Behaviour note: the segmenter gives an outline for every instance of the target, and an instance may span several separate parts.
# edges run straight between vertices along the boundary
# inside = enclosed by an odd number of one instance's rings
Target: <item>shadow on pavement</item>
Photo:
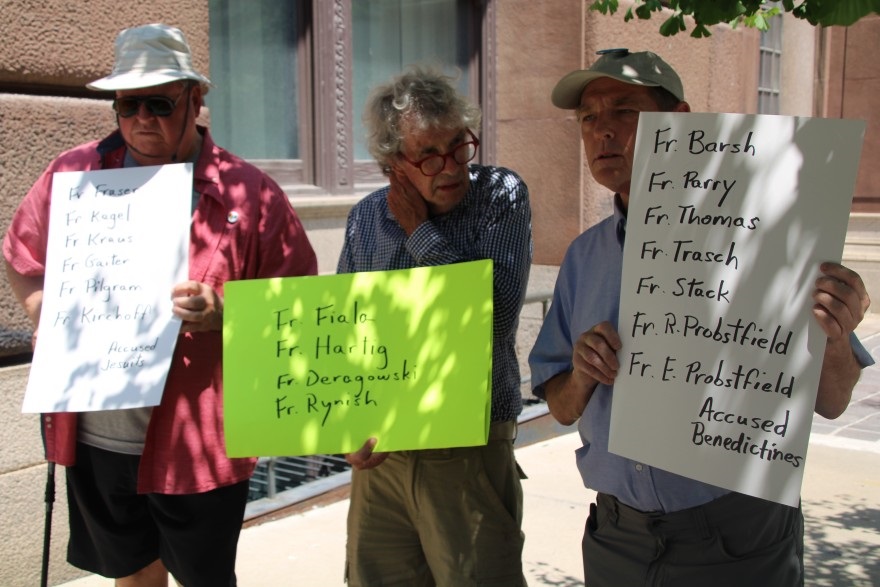
[[[805,585],[820,587],[874,587],[880,574],[880,544],[875,537],[880,536],[880,508],[849,498],[839,502],[821,501],[810,504],[810,510],[805,512],[807,518],[805,532]],[[811,511],[822,511],[822,516],[810,516]]]
[[[529,571],[529,576],[533,579],[538,579],[541,586],[562,587],[583,587],[584,583],[580,578],[574,577],[569,574],[564,570],[542,562],[531,564]]]

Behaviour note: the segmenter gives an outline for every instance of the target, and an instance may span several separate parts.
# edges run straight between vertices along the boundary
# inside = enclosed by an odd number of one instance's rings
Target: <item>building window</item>
[[[253,0],[246,3],[233,0],[209,0],[210,48],[210,77],[216,87],[207,97],[211,115],[210,124],[215,140],[245,158],[268,159],[299,159],[299,126],[297,114],[297,41],[300,30],[294,3],[271,0]]]
[[[473,48],[469,24],[470,2],[458,0],[373,0],[353,3],[353,104],[356,115],[354,129],[355,159],[369,159],[359,115],[362,111],[369,92],[376,83],[388,79],[412,63],[438,64],[449,74],[459,73],[458,87],[464,94],[469,94],[467,73]]]
[[[760,41],[759,81],[758,94],[758,114],[780,114],[780,108],[782,33],[783,19],[780,14],[771,18],[769,29],[761,32]]]
[[[459,88],[485,109],[490,106],[491,70],[485,66],[490,62],[492,0],[302,0],[291,2],[264,0],[244,3],[231,0],[209,0],[211,59],[210,76],[216,87],[207,95],[213,137],[218,143],[268,171],[289,194],[354,194],[383,179],[366,149],[362,124],[362,107],[371,88],[415,62],[435,63],[458,78]],[[482,130],[491,130],[491,121]]]

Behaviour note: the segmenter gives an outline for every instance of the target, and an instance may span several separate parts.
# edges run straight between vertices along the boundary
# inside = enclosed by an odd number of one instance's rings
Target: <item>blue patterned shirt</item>
[[[531,217],[528,188],[518,175],[505,168],[477,165],[470,165],[470,187],[460,203],[447,214],[431,218],[422,224],[408,238],[387,205],[388,186],[371,193],[353,207],[348,217],[337,273],[403,269],[424,266],[434,266],[492,258],[494,266],[493,295],[494,299],[491,421],[514,420],[522,410],[519,369],[515,346],[519,316],[526,291],[532,256]]]

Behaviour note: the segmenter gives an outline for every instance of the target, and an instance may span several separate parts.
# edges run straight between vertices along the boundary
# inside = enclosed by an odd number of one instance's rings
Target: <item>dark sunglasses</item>
[[[142,103],[150,114],[159,117],[168,117],[173,113],[180,99],[183,95],[183,91],[175,100],[165,96],[140,96],[118,97],[113,100],[113,108],[120,117],[127,118],[134,116],[139,112]]]

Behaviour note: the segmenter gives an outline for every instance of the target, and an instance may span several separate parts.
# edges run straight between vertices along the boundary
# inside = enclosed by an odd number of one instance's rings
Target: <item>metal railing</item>
[[[258,460],[256,470],[250,481],[248,502],[245,515],[245,521],[317,496],[330,490],[346,485],[350,480],[350,467],[341,454],[280,457],[263,457]],[[546,316],[552,296],[552,291],[539,290],[527,293],[523,306],[540,302],[542,309],[542,319]],[[530,382],[530,375],[525,375],[521,382],[524,386]]]

